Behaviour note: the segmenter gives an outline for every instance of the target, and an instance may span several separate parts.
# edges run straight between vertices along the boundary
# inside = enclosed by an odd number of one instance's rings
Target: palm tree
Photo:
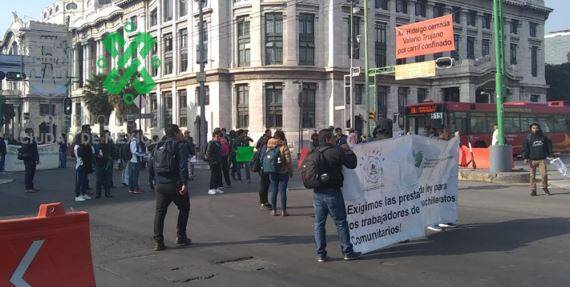
[[[106,123],[108,123],[108,120],[115,107],[109,97],[109,96],[103,86],[104,81],[106,76],[100,74],[98,75],[93,75],[91,79],[87,80],[87,84],[83,87],[83,91],[84,101],[86,106],[90,113],[97,116],[97,122],[100,126],[100,134],[102,134],[103,128]]]

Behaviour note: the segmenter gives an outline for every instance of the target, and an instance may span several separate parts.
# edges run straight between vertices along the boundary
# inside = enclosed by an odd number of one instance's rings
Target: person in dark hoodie
[[[344,256],[344,260],[353,260],[359,258],[361,254],[353,250],[353,245],[350,241],[349,228],[347,221],[347,213],[345,207],[344,198],[341,190],[343,183],[342,167],[344,166],[350,169],[356,168],[357,164],[357,157],[350,149],[346,143],[336,147],[337,141],[331,130],[326,129],[319,132],[319,147],[315,150],[322,154],[322,158],[326,163],[325,168],[326,174],[328,179],[318,188],[314,190],[313,206],[315,214],[314,233],[317,251],[317,262],[323,262],[327,261],[326,243],[326,233],[325,228],[327,216],[330,215],[335,222],[339,239]]]
[[[530,132],[528,135],[526,140],[523,145],[522,157],[523,157],[525,164],[530,164],[530,174],[531,196],[537,196],[537,191],[536,174],[537,168],[540,172],[542,177],[542,187],[545,194],[550,195],[548,188],[548,179],[546,158],[552,156],[552,143],[548,137],[544,135],[540,126],[538,123],[532,123],[529,127]]]
[[[22,141],[22,145],[19,151],[18,158],[23,160],[25,168],[25,189],[26,193],[34,193],[39,191],[39,189],[34,188],[34,184],[33,182],[35,175],[36,170],[36,166],[40,163],[37,143],[33,134],[33,129],[27,128],[25,131],[25,135]]]
[[[206,159],[209,164],[210,170],[210,185],[208,193],[210,195],[222,194],[224,193],[221,187],[223,186],[222,179],[222,164],[221,145],[219,141],[221,136],[221,131],[214,131],[213,133],[212,140],[208,143],[206,153]]]

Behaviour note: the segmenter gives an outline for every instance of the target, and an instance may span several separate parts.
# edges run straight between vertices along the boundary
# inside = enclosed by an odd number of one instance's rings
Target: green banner
[[[245,146],[241,147],[238,147],[236,153],[236,161],[239,163],[251,162],[253,160],[254,154],[254,147],[250,146]]]

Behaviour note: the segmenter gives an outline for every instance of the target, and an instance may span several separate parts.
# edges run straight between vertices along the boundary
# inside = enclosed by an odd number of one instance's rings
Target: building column
[[[101,74],[104,73],[104,69],[100,68],[97,64],[98,59],[103,56],[103,45],[102,40],[97,40],[96,43],[96,58],[95,56],[96,72],[97,74]]]
[[[177,90],[176,81],[172,81],[172,118],[173,118],[172,122],[175,124],[179,125],[180,123],[179,107],[180,105]],[[176,51],[176,49],[173,50]]]
[[[157,124],[156,128],[160,131],[164,130],[164,109],[163,105],[165,104],[163,101],[162,93],[160,85],[157,85],[156,88],[157,105],[155,113],[157,114]]]
[[[473,84],[465,83],[460,85],[460,102],[474,103],[476,99],[476,86]]]
[[[478,58],[483,57],[482,52],[483,35],[483,31],[484,13],[478,12],[477,15],[476,25],[477,29],[477,33],[475,51],[475,57]]]
[[[283,33],[285,36],[283,47],[284,51],[283,56],[284,57],[283,61],[284,65],[291,66],[298,65],[298,53],[297,53],[299,45],[298,44],[298,26],[297,5],[287,5],[287,9],[283,16],[284,29]]]
[[[467,27],[467,15],[468,11],[462,9],[460,13],[459,12],[461,19],[461,36],[460,42],[461,40],[459,55],[461,60],[466,59],[467,59],[467,40],[468,36]]]
[[[264,37],[263,36],[265,29],[263,26],[264,20],[265,19],[262,13],[260,0],[252,0],[252,6],[250,15],[257,15],[250,18],[250,66],[253,67],[263,66],[263,59],[264,49],[265,45],[263,41]]]
[[[388,29],[386,35],[387,39],[386,51],[388,56],[387,59],[387,65],[389,66],[396,65],[396,57],[391,55],[396,52],[396,32],[389,32],[397,27],[396,20],[396,13],[391,12],[390,15],[390,19],[387,28]],[[390,1],[388,4],[388,11],[396,11],[396,1]]]
[[[80,65],[79,61],[81,60],[79,56],[79,50],[81,46],[74,45],[73,50],[73,59],[72,66],[73,68],[72,73],[72,77],[71,81],[73,84],[73,89],[78,89],[79,85],[78,80],[79,82]]]
[[[89,42],[87,42],[86,47],[86,69],[86,74],[85,81],[89,80],[91,76],[92,69],[91,64],[91,59],[93,56],[92,54],[93,52],[91,48],[91,43]]]

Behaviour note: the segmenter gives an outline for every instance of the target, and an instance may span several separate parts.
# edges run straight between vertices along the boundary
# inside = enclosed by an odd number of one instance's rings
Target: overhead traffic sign
[[[445,16],[402,26],[396,28],[396,58],[399,59],[451,51],[455,50],[453,23],[453,15]]]
[[[426,62],[421,62],[402,65],[397,65],[395,69],[395,80],[401,80],[419,78],[435,77],[436,73],[436,61],[428,61]]]

